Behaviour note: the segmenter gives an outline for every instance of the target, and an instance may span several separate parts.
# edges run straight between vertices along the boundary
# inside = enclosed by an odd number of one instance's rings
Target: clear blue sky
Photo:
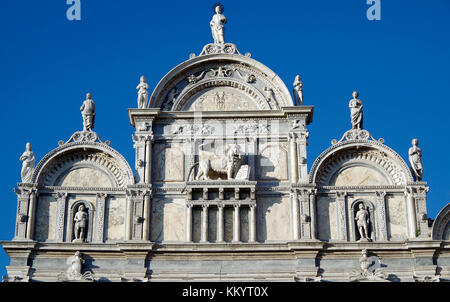
[[[423,150],[424,178],[430,187],[427,204],[429,216],[434,218],[442,207],[450,201],[450,135],[449,99],[450,69],[450,0],[421,1],[417,0],[381,0],[381,21],[370,21],[366,19],[367,0],[275,1],[230,1],[222,1],[227,19],[226,41],[236,43],[241,53],[251,52],[253,58],[262,62],[279,75],[290,90],[296,73],[304,79],[305,104],[315,106],[313,123],[310,127],[308,162],[310,166],[318,155],[329,146],[332,138],[339,139],[350,126],[348,104],[352,91],[357,89],[364,104],[364,126],[375,138],[384,137],[386,145],[394,149],[406,160],[412,137],[417,137]],[[20,180],[21,164],[18,160],[28,141],[32,143],[38,161],[57,145],[58,140],[67,140],[73,132],[82,128],[79,109],[86,93],[91,92],[97,106],[96,130],[102,140],[108,140],[134,166],[134,151],[131,136],[133,129],[129,124],[127,108],[136,107],[136,88],[141,74],[146,75],[152,90],[161,78],[172,68],[188,58],[190,53],[199,54],[205,44],[212,42],[209,25],[214,1],[82,0],[81,21],[68,21],[66,17],[66,0],[2,0],[0,4],[0,75],[2,139],[0,185],[1,198],[0,225],[0,241],[13,239],[17,200],[13,189]],[[5,267],[9,262],[5,252],[0,250],[0,274],[6,274]]]

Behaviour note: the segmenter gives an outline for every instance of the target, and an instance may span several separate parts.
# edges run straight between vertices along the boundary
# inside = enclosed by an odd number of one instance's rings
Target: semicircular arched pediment
[[[405,185],[408,181],[412,181],[412,176],[406,165],[399,155],[387,147],[377,142],[367,141],[363,143],[355,142],[346,142],[331,147],[319,156],[311,168],[310,177],[310,181],[320,186],[375,186],[398,185]]]
[[[222,105],[219,98],[219,108],[215,107],[216,102],[211,100],[211,106],[206,106],[206,110],[277,110],[285,106],[292,106],[293,102],[289,92],[281,79],[266,66],[248,57],[230,54],[217,54],[193,58],[177,66],[162,79],[155,89],[150,99],[149,108],[159,108],[163,111],[177,111],[200,110],[191,104],[202,101],[201,97],[212,90],[220,94],[225,93],[225,102],[224,109],[220,109]]]
[[[82,143],[75,142],[63,145],[53,150],[43,158],[36,168],[33,178],[40,186],[88,187],[115,187],[120,188],[134,183],[133,175],[128,164],[118,152],[111,148],[103,144],[86,142]]]

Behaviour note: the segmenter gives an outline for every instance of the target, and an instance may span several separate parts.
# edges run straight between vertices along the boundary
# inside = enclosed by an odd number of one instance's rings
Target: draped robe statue
[[[21,175],[22,183],[30,183],[32,182],[32,178],[35,168],[35,155],[31,148],[32,148],[30,143],[26,143],[26,149],[25,151],[20,158],[20,161],[23,161],[22,166]]]
[[[141,76],[139,85],[135,88],[138,89],[138,101],[137,99],[139,109],[145,108],[147,103],[148,97],[148,92],[147,90],[149,86],[148,85],[145,76]]]
[[[298,74],[295,78],[293,85],[294,86],[293,91],[294,98],[296,106],[297,105],[302,105],[303,103],[303,85],[301,77]]]
[[[422,181],[423,173],[422,154],[422,150],[418,146],[418,139],[416,138],[412,140],[412,146],[409,150],[408,155],[409,153],[409,160],[411,168],[412,171],[416,181]]]
[[[224,44],[224,36],[225,28],[224,24],[228,23],[226,18],[222,13],[224,8],[220,5],[216,5],[215,10],[216,14],[212,17],[212,19],[210,23],[212,34],[214,41],[215,44]]]
[[[96,110],[94,101],[92,99],[92,95],[89,93],[87,93],[86,99],[83,103],[80,109],[83,119],[83,130],[86,131],[92,131],[94,127],[95,119],[95,114]]]
[[[351,116],[352,129],[363,129],[363,114],[362,107],[363,109],[363,104],[361,100],[357,99],[359,95],[357,91],[353,91],[353,99],[349,101],[349,105]]]

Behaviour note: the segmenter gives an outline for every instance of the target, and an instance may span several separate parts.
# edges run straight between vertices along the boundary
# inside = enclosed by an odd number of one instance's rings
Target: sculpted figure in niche
[[[421,148],[418,147],[418,140],[419,139],[415,138],[412,141],[412,146],[409,150],[409,160],[411,168],[412,171],[416,181],[422,181],[423,173],[422,156],[422,152]]]
[[[354,91],[352,95],[353,95],[353,99],[349,101],[349,106],[351,114],[351,118],[352,128],[355,129],[363,129],[363,114],[362,107],[363,109],[363,104],[361,100],[357,99],[359,95],[357,91]]]
[[[369,217],[369,213],[365,208],[363,203],[359,203],[359,209],[356,214],[355,218],[360,236],[360,241],[370,241],[370,238],[368,237],[369,231],[369,225],[370,221]]]
[[[212,17],[212,19],[210,23],[212,34],[214,41],[215,44],[224,44],[224,34],[225,28],[224,24],[228,23],[226,17],[222,14],[223,12],[223,5],[220,4],[215,6],[215,10],[216,14]]]
[[[294,86],[293,91],[295,103],[297,105],[302,105],[303,103],[303,83],[301,78],[298,74],[295,78],[293,85]]]
[[[80,109],[83,119],[83,123],[84,131],[92,131],[94,127],[96,109],[94,101],[93,102],[91,93],[87,93],[86,98],[86,99],[83,103]]]
[[[85,233],[87,225],[88,217],[87,213],[85,212],[85,208],[84,204],[81,204],[78,208],[78,212],[75,214],[74,219],[75,224],[74,229],[75,238],[72,242],[84,242],[85,240]]]
[[[30,143],[26,143],[26,149],[25,151],[20,158],[20,161],[23,161],[22,166],[21,175],[22,183],[30,183],[32,182],[32,178],[35,168],[35,156]]]
[[[145,108],[147,103],[148,97],[148,92],[147,90],[149,86],[148,85],[145,76],[141,76],[139,85],[135,88],[138,89],[138,101],[137,99],[139,109]]]

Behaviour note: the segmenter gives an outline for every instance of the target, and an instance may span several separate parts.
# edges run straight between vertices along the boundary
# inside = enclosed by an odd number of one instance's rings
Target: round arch
[[[380,142],[367,140],[354,140],[337,143],[326,150],[316,159],[310,171],[309,178],[310,183],[314,183],[320,186],[332,186],[339,172],[350,167],[365,167],[372,170],[377,173],[386,180],[386,185],[405,185],[413,180],[411,173],[407,165],[401,157],[393,150]]]
[[[72,169],[87,167],[95,167],[102,171],[110,181],[113,187],[123,187],[134,184],[134,177],[131,169],[128,163],[122,155],[114,149],[105,144],[94,142],[75,142],[64,144],[46,154],[38,164],[33,175],[33,182],[42,185],[53,185],[58,182],[62,173]]]

